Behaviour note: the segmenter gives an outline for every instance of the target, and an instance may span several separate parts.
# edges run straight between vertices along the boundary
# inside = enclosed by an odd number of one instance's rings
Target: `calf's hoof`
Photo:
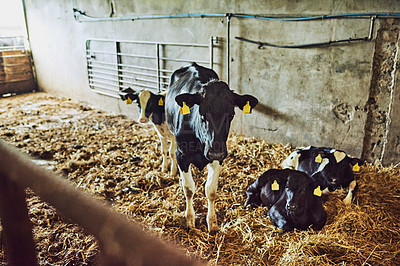
[[[346,206],[350,206],[352,201],[353,200],[349,197],[345,197],[347,198],[343,199],[343,202]]]
[[[207,221],[208,231],[210,232],[214,232],[219,231],[220,228],[219,227],[216,219],[214,220],[209,220]]]
[[[188,229],[193,228],[195,228],[195,220],[194,216],[190,215],[191,216],[186,215],[186,225]]]
[[[170,174],[173,178],[174,177],[178,176],[179,173],[175,170],[171,170]]]

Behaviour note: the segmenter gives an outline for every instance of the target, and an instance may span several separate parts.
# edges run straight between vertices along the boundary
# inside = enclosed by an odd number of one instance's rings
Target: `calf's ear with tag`
[[[137,101],[138,99],[139,94],[129,87],[119,91],[119,93],[118,93],[121,99],[127,102],[127,104],[131,104],[133,101]]]
[[[353,172],[357,172],[360,171],[360,166],[364,164],[364,161],[360,160],[362,159],[355,158],[351,158],[349,163],[352,168]]]
[[[203,98],[200,94],[201,93],[188,94],[190,93],[182,93],[184,94],[177,95],[175,98],[176,103],[181,107],[185,106],[184,105],[183,103],[190,108],[196,104],[198,104],[198,105],[202,102]]]
[[[234,96],[234,101],[235,105],[241,109],[244,113],[251,113],[251,112],[253,109],[258,103],[258,99],[251,95],[240,95],[235,93]]]

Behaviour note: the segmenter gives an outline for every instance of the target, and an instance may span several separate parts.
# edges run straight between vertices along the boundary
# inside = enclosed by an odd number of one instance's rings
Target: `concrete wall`
[[[293,145],[335,146],[355,156],[362,156],[370,161],[381,160],[385,163],[397,162],[400,151],[400,125],[397,118],[400,114],[398,56],[400,26],[399,19],[376,19],[373,41],[304,49],[285,49],[266,47],[260,49],[255,45],[235,40],[235,36],[277,44],[301,44],[369,36],[369,19],[338,19],[298,22],[288,22],[231,18],[230,87],[236,91],[256,96],[261,102],[252,115],[237,114],[232,128],[236,133],[259,137],[273,143],[281,142]],[[137,111],[135,107],[125,105],[122,101],[97,94],[91,91],[87,83],[85,48],[85,39],[90,38],[102,38],[132,40],[196,43],[207,43],[210,36],[218,36],[220,41],[216,50],[216,70],[222,79],[226,81],[226,18],[190,18],[126,21],[80,22],[75,20],[70,0],[51,1],[43,0],[26,0],[26,10],[32,50],[36,66],[39,86],[42,90],[92,104],[110,112],[125,114],[133,118],[137,117]],[[187,1],[181,0],[159,1],[155,0],[143,1],[113,0],[104,1],[76,0],[75,7],[94,17],[117,17],[155,14],[212,13],[235,13],[298,16],[368,12],[400,12],[400,5],[398,0],[380,1],[369,0],[357,1],[336,0],[322,1],[241,1]]]

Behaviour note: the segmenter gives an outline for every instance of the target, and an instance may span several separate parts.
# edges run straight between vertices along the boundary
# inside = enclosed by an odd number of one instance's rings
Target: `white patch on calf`
[[[221,170],[221,165],[218,161],[214,160],[213,162],[207,165],[208,172],[207,181],[205,187],[205,192],[208,202],[208,209],[207,218],[208,230],[210,231],[214,231],[219,229],[218,226],[216,214],[215,209],[215,200],[217,196],[217,193],[218,181]]]
[[[162,172],[167,171],[168,161],[167,162],[168,150],[168,141],[172,142],[171,143],[169,150],[170,155],[171,159],[171,175],[174,177],[177,171],[177,166],[176,155],[175,153],[176,149],[175,138],[169,130],[166,122],[165,122],[160,125],[153,124],[156,131],[159,137],[161,143],[162,159],[163,159],[162,164]]]
[[[321,163],[317,171],[315,172],[319,172],[322,171],[329,162],[329,159],[325,158],[323,158]]]
[[[143,90],[145,91],[140,92],[139,96],[140,108],[140,112],[138,121],[140,122],[140,119],[143,118],[148,119],[145,116],[145,111],[148,101],[149,100],[151,96],[151,92],[147,90]]]
[[[345,205],[349,206],[351,204],[353,197],[354,190],[357,184],[355,180],[354,180],[349,184],[349,188],[348,193],[346,197],[343,201]]]
[[[338,163],[343,160],[346,156],[346,153],[339,151],[334,151],[333,153],[337,163]]]
[[[323,195],[327,195],[331,193],[330,192],[328,188],[325,188],[322,192]]]
[[[196,188],[195,183],[193,179],[191,171],[189,166],[188,172],[183,172],[179,167],[182,182],[182,186],[186,200],[186,208],[185,215],[188,229],[189,228],[194,228],[195,226],[195,213],[193,205],[193,198],[195,191]]]
[[[298,169],[300,153],[294,151],[282,162],[281,167],[284,169],[292,169],[296,170]]]

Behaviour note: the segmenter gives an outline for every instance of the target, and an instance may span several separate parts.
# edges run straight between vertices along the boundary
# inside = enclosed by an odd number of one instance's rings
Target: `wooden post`
[[[8,263],[8,265],[37,265],[37,261],[32,232],[32,226],[28,215],[28,211],[25,196],[25,191],[13,183],[0,173],[0,211],[1,223],[3,228],[2,237],[4,238],[6,254]]]

